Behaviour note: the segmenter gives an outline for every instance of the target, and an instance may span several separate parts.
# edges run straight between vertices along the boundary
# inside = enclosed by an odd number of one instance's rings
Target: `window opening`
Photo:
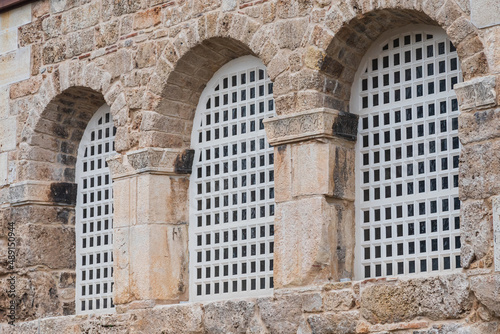
[[[393,36],[376,45],[367,55],[356,81],[352,102],[353,110],[359,111],[358,137],[356,147],[356,277],[360,279],[408,274],[429,273],[460,268],[460,203],[458,195],[458,171],[460,148],[458,133],[458,102],[452,86],[463,80],[456,50],[442,30],[420,27]]]
[[[76,168],[76,180],[78,188],[76,212],[76,225],[77,265],[76,269],[77,279],[76,304],[77,314],[102,313],[110,313],[115,311],[112,296],[113,288],[113,196],[112,181],[106,159],[115,155],[114,141],[116,130],[113,125],[109,107],[104,104],[95,114],[87,125],[79,146]]]
[[[274,218],[275,211],[274,194],[274,150],[267,142],[263,124],[263,120],[274,115],[273,85],[268,76],[265,66],[256,57],[246,56],[229,62],[217,72],[204,90],[197,109],[192,137],[192,146],[195,150],[195,154],[190,187],[190,298],[197,301],[223,299],[271,294],[273,287]]]

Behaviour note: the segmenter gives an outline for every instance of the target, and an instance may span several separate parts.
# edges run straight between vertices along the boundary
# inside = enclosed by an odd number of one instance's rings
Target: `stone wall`
[[[500,258],[500,247],[493,238],[500,233],[498,203],[500,192],[498,101],[500,60],[498,9],[492,1],[442,0],[147,0],[40,0],[0,15],[0,26],[9,43],[2,44],[10,53],[0,54],[0,241],[0,321],[8,322],[8,277],[16,276],[17,328],[1,325],[4,332],[107,332],[224,333],[228,332],[283,333],[409,333],[498,333],[500,280],[494,269]],[[465,81],[456,90],[461,110],[459,135],[463,146],[460,170],[463,271],[454,274],[338,283],[341,279],[353,279],[354,251],[354,149],[357,123],[349,104],[354,75],[366,50],[381,33],[410,24],[425,24],[442,26],[457,49]],[[189,299],[187,240],[189,169],[187,165],[194,112],[203,88],[217,70],[230,60],[245,55],[254,55],[263,61],[273,82],[277,117],[266,121],[267,140],[275,146],[276,230],[274,297],[202,304],[172,305]],[[77,147],[87,122],[103,103],[109,104],[116,128],[116,151],[120,154],[109,162],[115,186],[115,315],[87,317],[74,315],[75,261],[74,212],[76,190],[74,176]],[[14,269],[9,268],[7,246],[9,222],[14,222],[17,246]],[[160,193],[154,185],[163,185]]]

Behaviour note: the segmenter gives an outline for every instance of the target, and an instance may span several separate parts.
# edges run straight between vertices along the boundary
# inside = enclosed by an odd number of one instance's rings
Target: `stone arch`
[[[140,147],[160,147],[183,148],[189,147],[193,117],[202,91],[215,72],[228,62],[245,55],[253,55],[261,59],[265,65],[269,64],[278,51],[278,47],[272,38],[263,38],[270,35],[269,28],[262,28],[260,23],[251,19],[244,15],[232,13],[216,13],[201,17],[192,25],[178,33],[176,37],[167,43],[164,47],[158,62],[155,72],[148,87],[155,101],[151,106],[151,111],[142,111],[141,136]],[[271,75],[272,70],[268,68]]]
[[[325,107],[331,107],[343,111],[349,111],[349,102],[352,83],[356,72],[365,53],[373,42],[383,33],[410,24],[423,24],[439,26],[443,28],[457,49],[465,81],[488,73],[488,65],[478,31],[472,24],[469,18],[454,1],[447,1],[443,6],[434,9],[435,4],[406,4],[393,8],[359,9],[358,13],[340,25],[324,50],[318,51],[317,68],[332,81],[333,92],[325,92],[329,97],[325,99]]]
[[[127,127],[129,111],[120,80],[112,81],[109,73],[98,68],[95,64],[74,61],[62,64],[52,75],[48,75],[42,84],[38,95],[34,97],[38,102],[29,114],[22,130],[19,143],[18,170],[17,180],[42,180],[47,181],[74,182],[74,167],[78,145],[87,123],[99,107],[106,103],[110,106],[117,133],[117,151],[123,151],[130,147],[128,131]]]
[[[28,302],[35,304],[37,317],[73,314],[75,310],[74,294],[75,266],[75,243],[74,208],[76,201],[75,168],[79,142],[88,122],[99,107],[106,103],[118,110],[126,109],[123,95],[115,85],[111,83],[105,72],[89,71],[93,66],[87,65],[87,73],[82,63],[72,62],[73,70],[66,63],[45,77],[37,94],[33,98],[33,107],[28,113],[18,139],[16,174],[15,183],[11,184],[9,189],[11,205],[9,209],[12,221],[23,222],[19,226],[19,232],[23,237],[18,240],[19,248],[17,256],[22,267],[31,268],[28,274],[20,274],[20,280],[29,280],[33,277],[43,278],[50,289],[50,307],[44,297],[21,289],[21,299],[19,309],[23,309]],[[29,301],[24,301],[24,294]]]

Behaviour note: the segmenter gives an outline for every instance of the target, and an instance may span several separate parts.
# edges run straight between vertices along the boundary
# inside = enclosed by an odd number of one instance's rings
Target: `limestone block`
[[[337,244],[337,219],[339,215],[337,208],[327,203],[323,196],[315,196],[277,204],[277,215],[275,221],[275,249],[274,280],[276,288],[308,285],[315,281],[325,280],[333,276],[337,265],[335,255]]]
[[[251,301],[225,301],[223,302],[218,302],[206,304],[204,306],[204,324],[206,332],[211,333],[245,333],[247,328],[251,327],[252,321],[254,320],[256,309],[255,303]],[[254,334],[256,331],[252,331]]]
[[[326,291],[323,293],[324,309],[326,311],[347,311],[354,307],[355,301],[353,292],[350,288],[346,290],[336,290]]]
[[[174,224],[188,222],[188,197],[189,179],[182,177],[176,177],[164,175],[159,175],[143,174],[138,177],[137,193],[137,224],[156,224],[167,223]]]
[[[193,334],[201,333],[204,331],[203,324],[203,320],[208,321],[204,316],[204,310],[200,304],[188,304],[184,305],[178,305],[160,306],[153,309],[135,311],[130,316],[134,316],[134,320],[126,322],[132,333],[153,333],[176,334],[180,333]]]
[[[257,305],[259,310],[260,316],[270,333],[284,334],[291,333],[296,333],[298,328],[302,312],[302,307],[301,303],[302,299],[300,295],[294,294],[290,294],[288,295],[284,295],[266,298],[261,298],[257,299]]]
[[[444,319],[457,319],[463,317],[472,308],[472,300],[470,296],[469,284],[465,274],[453,274],[439,276],[410,279],[400,279],[394,284],[382,282],[378,284],[367,284],[361,289],[360,310],[363,317],[371,323],[387,323],[409,321],[418,316],[428,317],[433,320]]]
[[[16,82],[23,80],[28,79],[30,75],[30,47],[26,47],[15,50],[15,52],[11,52],[0,56],[0,86]]]
[[[141,249],[140,253],[136,251],[130,253],[129,266],[130,264],[130,276],[129,281],[131,294],[135,300],[162,300],[165,302],[177,302],[187,298],[185,289],[187,285],[187,266],[188,252],[187,248],[188,240],[187,225],[140,225],[130,227],[130,249]]]
[[[317,315],[313,315],[309,316],[307,320],[312,330],[313,334],[327,333],[338,334],[352,334],[357,333],[356,329],[360,316],[358,311],[350,311],[352,312],[340,313],[325,313]]]
[[[497,96],[496,91],[496,76],[486,76],[467,81],[459,84],[456,84],[454,89],[458,100],[460,109],[463,111],[469,111],[475,108],[480,109],[491,107],[496,105],[496,100]]]
[[[310,141],[301,143],[291,144],[292,178],[292,196],[296,196],[320,194],[343,199],[354,200],[354,165],[355,153],[353,147],[345,146],[332,140],[325,140],[323,141]]]
[[[135,215],[132,215],[132,213],[136,208],[135,203],[131,199],[131,183],[137,180],[130,178],[121,178],[123,179],[114,180],[113,185],[113,209],[114,213],[113,218],[113,223],[115,228],[127,227],[131,225],[134,220]]]
[[[53,269],[73,269],[75,266],[75,236],[73,227],[66,226],[38,225],[31,221],[29,224],[16,226],[16,234],[20,235],[17,241],[17,248],[18,252],[15,264],[19,267],[25,267],[41,265]],[[58,248],[53,246],[58,244]]]
[[[305,312],[318,312],[323,310],[323,298],[321,294],[319,293],[309,293],[307,294],[302,294],[302,310]]]
[[[480,110],[473,113],[462,112],[459,116],[459,130],[461,142],[462,144],[466,144],[496,138],[500,136],[500,109],[496,108],[497,109],[492,109]]]
[[[0,120],[7,118],[9,115],[9,86],[4,86],[0,87]]]
[[[310,139],[323,137],[330,138],[336,137],[354,141],[357,135],[357,115],[341,112],[333,109],[323,108],[317,109],[309,110],[288,115],[284,115],[264,120],[265,127],[268,141],[273,146]]]
[[[488,141],[466,145],[462,149],[459,170],[459,183],[461,191],[460,196],[461,200],[472,199],[481,199],[500,194],[500,143],[497,139]]]
[[[470,251],[474,254],[474,257],[477,261],[486,256],[490,249],[493,239],[492,221],[490,205],[489,201],[477,200],[468,200],[461,203],[461,227],[460,231],[461,235],[461,242],[467,244],[471,247]]]
[[[31,22],[31,3],[23,6],[6,11],[0,14],[0,26],[2,29],[6,29],[23,25]]]
[[[331,153],[329,144],[316,141],[308,141],[308,142],[292,145],[292,195],[295,196],[317,194],[331,194],[333,190],[332,178],[330,176],[330,171],[333,170],[333,157]]]
[[[12,28],[10,29],[0,30],[0,54],[3,54],[17,49],[17,28]]]
[[[498,302],[500,299],[500,275],[496,274],[492,275],[479,276],[471,277],[471,288],[478,300],[491,311],[497,318],[500,314],[500,303]]]
[[[275,199],[276,203],[287,201],[291,199],[292,171],[291,149],[290,145],[282,145],[274,147],[274,162],[275,180],[274,184],[275,190]]]
[[[500,24],[500,3],[495,0],[470,0],[471,14],[471,19],[474,24],[479,28],[483,28],[491,26]]]
[[[0,156],[0,186],[2,186],[8,183],[8,170],[9,172],[8,165],[8,154],[6,153],[1,153]]]
[[[113,248],[114,284],[113,298],[115,305],[119,305],[129,303],[132,297],[130,289],[130,239],[130,227],[117,228],[115,224],[113,231]]]
[[[58,299],[57,290],[57,284],[53,275],[49,272],[36,271],[20,275],[16,275],[16,315],[17,319],[22,319],[29,320],[57,315],[60,310],[61,304]],[[7,295],[7,279],[10,276],[4,276],[0,281],[0,307],[6,311],[11,300]],[[21,327],[27,330],[25,333],[36,333],[36,327],[25,325]],[[9,326],[15,329],[12,333],[22,333],[21,331],[17,331],[17,327],[20,325],[17,320],[15,326]],[[7,322],[5,315],[5,311],[0,317],[0,322]]]
[[[495,271],[500,272],[500,197],[495,195],[492,199],[492,204],[493,226],[493,233],[494,255],[494,261]]]

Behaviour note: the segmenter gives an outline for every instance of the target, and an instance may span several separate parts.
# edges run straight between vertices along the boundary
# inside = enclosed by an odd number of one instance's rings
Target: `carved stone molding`
[[[270,144],[274,146],[294,142],[308,140],[325,137],[328,138],[340,137],[355,142],[357,134],[358,116],[350,113],[341,112],[333,109],[320,108],[291,115],[280,116],[273,118],[269,118],[264,120],[268,140]]]
[[[478,78],[455,85],[454,89],[458,100],[461,111],[469,111],[475,109],[482,109],[496,106],[497,102],[496,85],[496,76],[487,76],[485,77]]]
[[[72,206],[76,204],[76,196],[77,188],[76,183],[43,181],[23,181],[11,185],[9,188],[9,195],[12,206],[33,205],[31,204],[46,205],[70,205]]]
[[[168,174],[174,175],[185,174],[190,174],[192,166],[194,154],[193,150],[172,149],[150,148],[146,148],[113,157],[107,160],[113,180],[141,173]]]

